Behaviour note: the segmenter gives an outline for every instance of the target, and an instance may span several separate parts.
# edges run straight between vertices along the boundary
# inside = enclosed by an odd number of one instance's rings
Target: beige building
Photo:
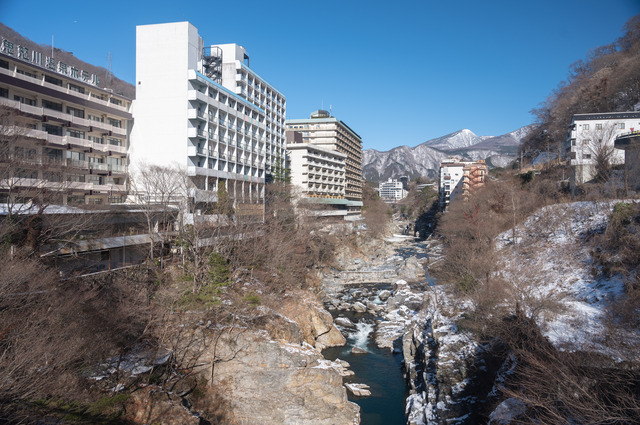
[[[19,118],[15,123],[20,127],[10,128],[6,120],[0,132],[3,136],[0,147],[0,164],[2,171],[0,178],[0,203],[12,202],[26,202],[35,197],[50,195],[49,202],[68,204],[101,204],[122,202],[126,199],[130,113],[131,100],[99,87],[98,77],[82,69],[76,64],[62,62],[44,52],[32,50],[5,39],[0,46],[0,104],[16,112]]]
[[[327,111],[320,110],[313,113],[309,119],[298,119],[286,120],[286,129],[302,133],[302,142],[341,153],[345,155],[344,192],[344,199],[348,201],[347,210],[350,215],[356,215],[361,212],[362,204],[362,138],[342,121],[330,115]]]

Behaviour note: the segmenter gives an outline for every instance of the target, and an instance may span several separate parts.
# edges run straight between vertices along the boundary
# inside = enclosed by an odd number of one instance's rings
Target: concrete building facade
[[[621,113],[609,113],[577,114],[573,116],[569,132],[565,144],[565,151],[571,168],[570,177],[570,184],[572,191],[578,186],[592,180],[596,177],[596,158],[600,152],[606,151],[610,153],[610,165],[620,165],[624,163],[624,150],[614,149],[614,142],[617,136],[640,129],[640,112],[623,112]]]
[[[616,138],[614,144],[615,148],[624,151],[625,159],[624,173],[625,187],[626,191],[640,191],[640,131],[634,128],[631,132],[620,135]]]
[[[405,185],[402,181],[390,178],[386,181],[379,183],[379,193],[381,198],[386,202],[396,202],[405,198],[408,193],[405,189]]]
[[[309,119],[295,119],[287,120],[285,125],[287,129],[302,133],[302,143],[306,143],[332,150],[346,155],[345,164],[345,189],[344,198],[348,201],[347,206],[350,215],[359,215],[362,207],[362,138],[342,121],[331,116],[327,111],[320,110],[313,113]]]
[[[439,185],[439,201],[441,210],[446,210],[452,200],[458,198],[463,198],[467,196],[474,190],[484,185],[485,180],[488,170],[486,163],[482,160],[475,162],[465,162],[455,159],[451,159],[440,163],[438,187]]]
[[[0,125],[0,171],[0,203],[14,202],[17,195],[22,203],[30,198],[47,196],[49,202],[60,204],[103,204],[124,202],[127,193],[129,132],[131,125],[131,100],[100,87],[98,77],[83,70],[77,64],[65,63],[46,53],[25,48],[5,39],[0,46],[0,104],[11,111]],[[20,118],[8,123],[6,119],[12,114]]]
[[[235,202],[236,208],[250,209],[264,203],[264,186],[270,171],[284,154],[284,128],[285,98],[255,74],[242,60],[246,55],[243,47],[235,45],[206,46],[196,27],[188,22],[173,23],[138,26],[136,42],[136,99],[133,106],[135,122],[132,133],[131,154],[132,164],[137,167],[147,164],[166,166],[174,165],[186,171],[192,186],[191,197],[198,204],[209,205],[216,204],[218,191],[223,188]]]

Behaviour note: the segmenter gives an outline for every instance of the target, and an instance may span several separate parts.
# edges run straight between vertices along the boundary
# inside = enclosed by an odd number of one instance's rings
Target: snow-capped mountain
[[[505,167],[516,158],[519,145],[530,130],[532,126],[526,126],[512,132],[499,136],[478,136],[468,129],[464,129],[423,143],[415,147],[401,146],[385,152],[369,149],[363,151],[363,174],[366,180],[377,181],[393,177],[408,176],[412,178],[423,176],[436,177],[441,161],[454,156],[466,160],[477,160],[484,159],[490,167]]]

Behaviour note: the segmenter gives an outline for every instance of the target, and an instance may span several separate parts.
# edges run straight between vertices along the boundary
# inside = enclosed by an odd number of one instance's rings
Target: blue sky
[[[206,44],[237,42],[248,50],[252,68],[287,97],[287,118],[306,118],[313,110],[332,107],[333,115],[344,121],[364,138],[364,147],[385,150],[401,145],[414,145],[467,127],[478,135],[500,135],[531,123],[533,118],[529,111],[543,101],[567,74],[569,65],[586,56],[590,49],[612,42],[621,35],[624,22],[640,12],[640,0],[438,1],[327,0],[323,1],[203,1],[197,2],[117,0],[107,2],[79,1],[0,0],[0,21],[35,42],[50,44],[53,34],[55,46],[72,52],[82,60],[106,67],[110,51],[112,72],[118,77],[133,83],[135,78],[135,25],[188,20],[197,27]]]

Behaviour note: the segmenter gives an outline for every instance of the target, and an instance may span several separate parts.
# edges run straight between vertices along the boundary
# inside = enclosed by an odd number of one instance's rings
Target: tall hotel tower
[[[284,126],[286,103],[284,96],[249,68],[249,58],[244,48],[235,44],[205,45],[196,28],[188,22],[137,26],[136,44],[136,97],[133,107],[134,121],[130,153],[133,168],[145,164],[167,166],[176,165],[186,171],[193,186],[191,193],[197,203],[215,203],[218,190],[222,185],[235,201],[237,208],[257,206],[264,202],[264,185],[271,177],[271,171],[284,162],[285,150]]]

